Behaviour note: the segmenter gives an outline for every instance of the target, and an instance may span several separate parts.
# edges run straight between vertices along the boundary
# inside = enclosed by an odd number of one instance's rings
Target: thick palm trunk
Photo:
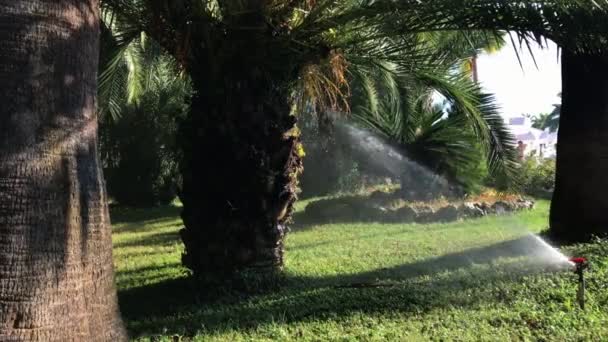
[[[20,0],[0,2],[0,115],[0,341],[120,341],[126,338],[119,315],[114,283],[110,227],[103,181],[97,157],[95,104],[98,49],[98,24],[97,1]]]
[[[579,241],[588,239],[592,234],[608,234],[608,60],[608,56],[575,55],[566,51],[562,55],[563,99],[557,148],[556,185],[551,208],[551,232],[558,239],[569,241]]]
[[[198,80],[194,76],[194,85],[198,92],[193,99],[191,116],[182,126],[181,138],[184,153],[183,170],[183,191],[180,197],[185,207],[182,215],[185,226],[181,233],[186,249],[183,259],[184,264],[195,272],[196,276],[205,280],[224,280],[250,273],[261,275],[273,274],[283,266],[283,241],[296,197],[297,177],[302,168],[300,139],[295,128],[296,119],[290,113],[288,98],[280,87],[276,87],[254,76],[249,79],[229,80],[208,85],[207,80]]]

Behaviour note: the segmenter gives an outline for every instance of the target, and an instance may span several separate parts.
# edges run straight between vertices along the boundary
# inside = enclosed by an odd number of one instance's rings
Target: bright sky
[[[503,115],[507,117],[524,114],[535,114],[553,111],[553,105],[561,101],[557,95],[561,90],[561,69],[556,44],[550,43],[549,47],[544,49],[533,46],[532,50],[538,66],[536,66],[526,46],[519,54],[524,67],[521,68],[513,45],[509,44],[500,51],[494,54],[480,56],[478,62],[479,78],[482,85],[486,90],[496,95],[497,101],[503,109]]]

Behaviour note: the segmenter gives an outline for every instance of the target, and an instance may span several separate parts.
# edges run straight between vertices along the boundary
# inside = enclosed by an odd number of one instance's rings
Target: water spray
[[[339,136],[349,142],[349,146],[354,147],[353,152],[360,154],[361,158],[365,160],[372,165],[396,177],[400,177],[406,172],[415,176],[419,182],[425,185],[425,191],[434,191],[430,188],[447,189],[449,184],[447,180],[435,174],[431,171],[407,157],[406,153],[381,137],[343,121],[337,121],[335,128]],[[580,257],[570,259],[535,234],[529,234],[519,242],[517,249],[529,256],[534,256],[534,260],[542,264],[559,266],[560,269],[573,267],[574,272],[578,275],[578,288],[576,298],[581,309],[585,310],[585,283],[584,272],[589,266],[588,260]],[[375,287],[387,285],[369,284],[350,284],[343,287]]]
[[[578,288],[576,297],[580,307],[584,310],[585,308],[585,284],[584,271],[589,267],[589,263],[587,259],[580,257],[575,258],[568,259],[574,266],[574,271],[578,276]]]

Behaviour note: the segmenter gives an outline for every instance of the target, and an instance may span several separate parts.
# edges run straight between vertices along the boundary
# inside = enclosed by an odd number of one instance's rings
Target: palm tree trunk
[[[274,275],[283,266],[283,241],[296,199],[297,177],[302,168],[302,150],[295,117],[290,115],[288,96],[278,87],[256,77],[220,82],[196,79],[196,74],[192,79],[197,92],[192,102],[191,116],[182,126],[180,136],[184,157],[182,164],[183,188],[180,197],[184,206],[182,216],[185,228],[180,232],[186,248],[182,261],[200,280],[226,280],[252,273],[258,276]]]
[[[0,341],[120,341],[126,339],[118,309],[114,279],[110,228],[104,184],[97,155],[96,88],[98,49],[98,4],[96,0],[62,1],[23,0],[0,2],[0,78],[2,86],[0,99]]]
[[[608,176],[608,57],[580,54],[576,55],[566,50],[562,53],[563,100],[557,148],[556,185],[551,208],[550,222],[552,235],[561,240],[572,241],[581,241],[589,239],[593,234],[608,234]]]

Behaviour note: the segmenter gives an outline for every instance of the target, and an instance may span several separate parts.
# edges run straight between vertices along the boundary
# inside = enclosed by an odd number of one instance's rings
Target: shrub
[[[105,170],[108,192],[117,202],[123,205],[145,207],[169,203],[175,198],[179,176],[175,153],[171,141],[176,128],[162,115],[137,108],[127,114],[114,126],[104,128],[105,134],[110,143],[104,147],[106,153]]]
[[[175,198],[180,184],[180,178],[176,143],[177,121],[187,114],[190,90],[188,81],[174,74],[169,63],[160,58],[158,62],[152,64],[146,71],[149,80],[136,101],[131,103],[125,102],[121,103],[120,118],[113,120],[107,117],[101,123],[100,128],[101,154],[109,195],[121,205],[144,207],[167,204]]]
[[[511,180],[499,174],[486,178],[486,186],[503,191],[514,192],[550,199],[555,183],[555,159],[540,159],[534,155],[528,155],[519,165],[517,171],[517,177]]]
[[[555,159],[544,159],[540,160],[534,156],[529,156],[521,163],[520,181],[523,192],[533,195],[541,194],[553,190],[555,182]]]

